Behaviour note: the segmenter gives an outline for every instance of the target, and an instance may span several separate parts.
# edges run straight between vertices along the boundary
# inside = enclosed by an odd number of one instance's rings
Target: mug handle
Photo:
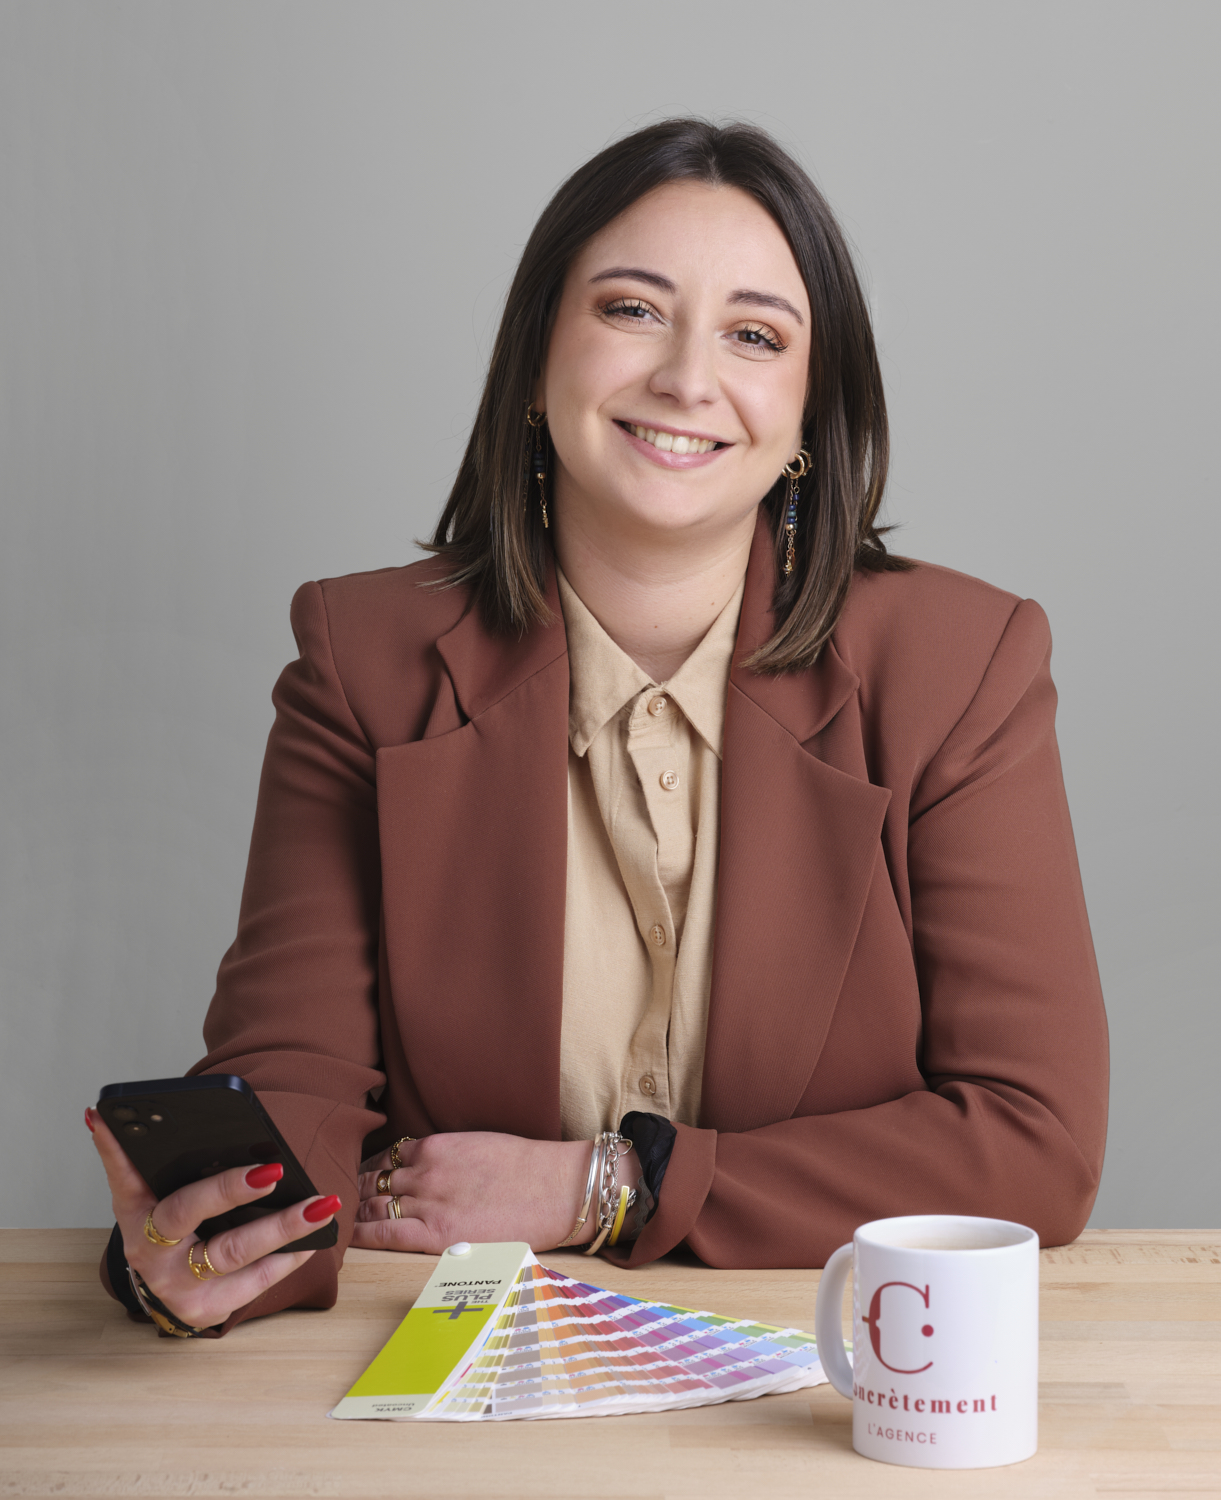
[[[815,1333],[817,1349],[822,1367],[833,1387],[844,1397],[853,1399],[853,1369],[843,1343],[841,1314],[843,1293],[848,1274],[852,1266],[853,1244],[849,1242],[836,1250],[826,1263],[818,1287],[815,1314]]]

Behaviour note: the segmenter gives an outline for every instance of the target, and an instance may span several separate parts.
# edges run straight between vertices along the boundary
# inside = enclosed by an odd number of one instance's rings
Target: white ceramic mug
[[[853,1446],[859,1454],[888,1463],[931,1468],[981,1468],[1011,1464],[1033,1456],[1037,1447],[1038,1311],[1038,1238],[1030,1228],[1006,1221],[960,1216],[913,1216],[865,1223],[828,1261],[819,1284],[815,1317],[816,1338],[823,1368],[834,1388],[853,1401]],[[854,1276],[853,1358],[850,1364],[842,1339],[841,1312],[844,1284],[850,1268]]]

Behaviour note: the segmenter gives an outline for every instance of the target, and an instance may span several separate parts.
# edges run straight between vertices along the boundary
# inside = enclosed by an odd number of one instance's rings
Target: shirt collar
[[[721,757],[727,688],[745,585],[745,578],[689,657],[666,684],[657,684],[609,636],[570,585],[557,563],[556,576],[568,641],[570,680],[569,738],[574,752],[582,757],[605,725],[643,691],[660,688],[670,696],[714,752]]]

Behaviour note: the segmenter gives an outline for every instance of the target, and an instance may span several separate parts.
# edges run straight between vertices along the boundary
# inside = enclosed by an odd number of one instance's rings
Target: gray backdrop
[[[105,1081],[179,1073],[194,1060],[216,965],[233,932],[273,679],[293,650],[286,607],[302,579],[407,561],[440,507],[459,455],[506,284],[534,217],[561,178],[607,141],[663,113],[694,112],[760,121],[800,155],[843,218],[872,294],[893,419],[894,467],[888,502],[900,549],[979,575],[1044,604],[1053,624],[1064,764],[1112,1027],[1115,1078],[1109,1152],[1097,1225],[1217,1225],[1218,724],[1214,636],[1218,482],[1218,56],[1221,10],[1215,3],[747,3],[485,4],[0,0],[0,720],[0,994],[3,999],[0,1220],[9,1225],[102,1224],[109,1208],[80,1116]]]

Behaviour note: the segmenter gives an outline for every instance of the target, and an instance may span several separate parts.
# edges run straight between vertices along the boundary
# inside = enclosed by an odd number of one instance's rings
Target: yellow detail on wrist
[[[607,1243],[610,1247],[615,1245],[618,1239],[624,1223],[632,1194],[630,1188],[625,1185],[621,1187],[618,1207]]]

